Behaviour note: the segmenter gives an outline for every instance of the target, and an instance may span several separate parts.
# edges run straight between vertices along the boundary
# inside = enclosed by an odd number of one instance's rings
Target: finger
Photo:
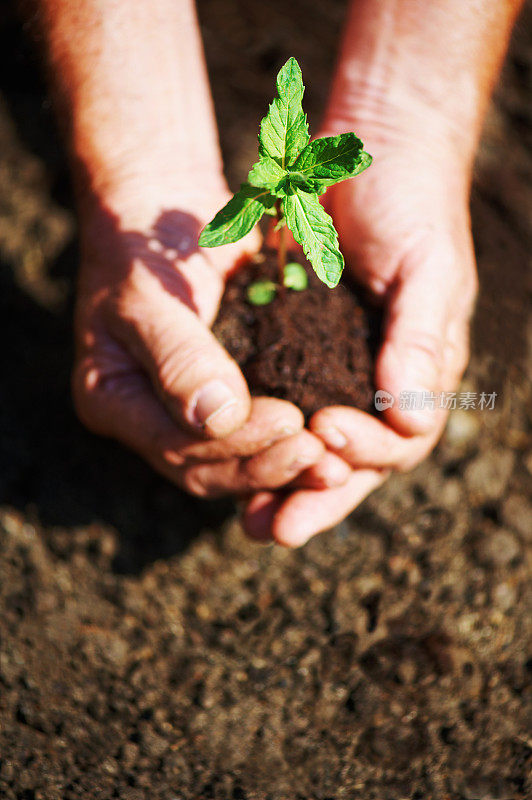
[[[302,412],[291,403],[274,398],[260,397],[252,399],[250,416],[241,428],[223,439],[203,441],[186,433],[186,441],[182,436],[173,449],[183,460],[220,460],[232,457],[248,457],[267,449],[275,442],[298,433],[304,426],[304,418]]]
[[[251,487],[272,488],[283,486],[313,465],[317,464],[323,457],[325,453],[325,447],[322,441],[306,430],[304,430],[293,436],[285,438],[273,444],[266,450],[250,458],[243,464],[242,469]]]
[[[300,490],[293,493],[287,498],[275,514],[272,526],[272,537],[278,543],[288,547],[299,547],[306,543],[312,536],[329,529],[340,522],[359,505],[366,496],[384,481],[386,474],[379,470],[356,470],[343,486],[320,491]]]
[[[317,439],[305,430],[298,434],[275,444],[267,451],[247,460],[235,459],[217,463],[196,464],[186,467],[178,473],[177,478],[189,492],[202,497],[214,497],[229,494],[241,494],[259,490],[278,488],[293,480],[295,476],[310,465],[317,462],[323,454],[325,446]]]
[[[271,533],[274,516],[282,504],[284,499],[282,495],[274,492],[257,492],[247,504],[242,515],[242,525],[246,533],[249,537],[258,541],[271,541]]]
[[[347,481],[350,476],[352,471],[348,463],[343,459],[331,452],[325,452],[318,463],[302,472],[290,485],[290,488],[325,489],[343,485]]]
[[[303,416],[299,410],[287,402],[268,398],[259,398],[253,401],[250,419],[240,430],[223,440],[203,441],[178,428],[155,395],[147,377],[142,372],[136,371],[130,357],[119,347],[115,345],[110,362],[94,357],[87,357],[77,364],[73,376],[73,397],[78,415],[88,428],[101,435],[115,438],[138,453],[168,479],[178,482],[179,470],[192,460],[226,460],[235,457],[249,456],[266,449],[273,442],[298,433],[303,428]],[[321,452],[322,444],[307,432],[304,436],[312,439]],[[104,351],[109,357],[112,344]],[[294,476],[288,473],[287,480]]]
[[[303,545],[313,536],[334,526],[344,519],[365,497],[385,480],[387,472],[369,469],[355,471],[343,486],[320,491],[303,489],[291,493],[277,506],[278,499],[267,494],[257,501],[253,498],[243,516],[244,529],[254,538],[266,539],[267,534],[278,543],[288,547],[298,547]],[[259,502],[259,511],[255,510],[254,502]],[[259,517],[258,523],[255,516]]]
[[[435,426],[427,435],[403,436],[381,420],[359,410],[341,406],[326,407],[315,413],[309,423],[310,430],[322,439],[328,448],[354,467],[360,468],[365,467],[387,468],[404,471],[412,468],[430,452],[441,435],[445,424],[446,414],[445,410],[439,410]]]
[[[226,278],[260,251],[263,240],[263,237],[258,228],[254,228],[244,237],[236,243],[224,245],[214,248],[201,248],[204,256],[223,277]]]
[[[461,290],[456,280],[437,263],[403,274],[396,285],[390,298],[382,347],[376,362],[375,381],[377,388],[389,392],[395,399],[395,403],[384,412],[387,422],[401,433],[407,435],[428,433],[436,428],[439,416],[436,410],[437,397],[441,392],[454,389],[454,382],[465,367],[467,356],[467,322],[470,312],[470,304],[462,304],[457,298]]]
[[[154,288],[144,274],[142,279],[143,293],[135,297],[130,290],[111,319],[112,331],[147,372],[157,393],[173,419],[186,429],[215,438],[224,437],[241,427],[250,414],[250,398],[247,384],[236,363],[194,312],[173,295]]]

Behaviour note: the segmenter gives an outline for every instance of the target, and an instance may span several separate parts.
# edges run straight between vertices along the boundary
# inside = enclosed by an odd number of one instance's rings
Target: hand
[[[73,379],[74,399],[80,418],[94,432],[117,439],[137,452],[162,474],[188,491],[202,497],[280,487],[303,473],[305,485],[323,486],[342,482],[350,472],[343,461],[331,455],[324,457],[324,443],[304,428],[303,416],[296,407],[284,401],[268,398],[251,399],[240,369],[210,332],[228,273],[260,244],[258,237],[251,234],[239,244],[210,251],[196,246],[200,228],[227,199],[223,190],[214,189],[203,197],[170,195],[165,203],[164,192],[153,190],[156,200],[150,201],[150,190],[146,188],[142,204],[133,198],[113,197],[108,206],[82,212],[82,259],[76,317],[77,352]]]
[[[342,457],[353,469],[345,485],[320,491],[297,490],[288,495],[263,493],[254,496],[246,511],[244,524],[251,536],[260,539],[270,538],[293,547],[305,543],[311,536],[339,522],[394,470],[409,470],[426,457],[442,433],[446,418],[446,410],[425,408],[418,411],[402,410],[397,402],[401,391],[436,393],[454,390],[465,368],[468,356],[468,327],[476,293],[476,272],[469,225],[467,169],[454,166],[460,161],[442,147],[424,147],[418,140],[399,137],[387,142],[385,137],[376,137],[376,148],[366,145],[376,158],[367,173],[330,189],[324,200],[338,230],[349,273],[366,288],[372,300],[382,305],[385,320],[382,345],[376,360],[375,385],[393,394],[397,403],[378,419],[351,407],[328,407],[317,412],[310,421],[309,429],[323,440],[330,452]]]

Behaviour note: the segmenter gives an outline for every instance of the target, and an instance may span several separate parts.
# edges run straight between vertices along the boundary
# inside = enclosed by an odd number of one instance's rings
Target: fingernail
[[[332,449],[339,450],[343,449],[347,444],[347,438],[339,429],[332,427],[319,432],[318,434],[325,443],[328,446]]]
[[[193,413],[194,420],[196,424],[202,427],[210,426],[215,419],[218,426],[222,421],[222,416],[228,412],[232,414],[234,408],[238,403],[238,399],[227,385],[219,380],[213,380],[204,385],[197,395]]]

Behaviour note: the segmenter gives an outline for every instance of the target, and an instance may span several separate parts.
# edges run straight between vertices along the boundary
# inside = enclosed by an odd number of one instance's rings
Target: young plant
[[[359,174],[371,164],[372,157],[363,150],[363,144],[353,132],[310,141],[307,119],[302,107],[304,88],[301,71],[296,59],[291,57],[277,75],[277,96],[270,105],[268,113],[261,121],[259,136],[259,160],[252,166],[246,182],[226,205],[201,232],[199,244],[204,247],[213,247],[235,242],[247,234],[265,213],[276,216],[279,233],[278,260],[280,284],[296,290],[306,289],[307,277],[302,266],[294,262],[286,265],[286,225],[300,245],[320,280],[333,289],[338,283],[344,267],[344,259],[338,247],[338,236],[331,218],[319,202],[319,197],[332,185]],[[253,304],[262,305],[272,301],[277,287],[272,281],[259,281],[248,288],[248,298]]]

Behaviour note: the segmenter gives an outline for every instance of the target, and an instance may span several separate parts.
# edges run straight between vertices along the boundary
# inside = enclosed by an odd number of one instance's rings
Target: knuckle
[[[414,329],[406,332],[403,338],[402,346],[404,350],[409,351],[417,355],[421,354],[433,362],[439,362],[441,357],[442,339],[439,335],[423,330],[418,330]]]
[[[245,486],[247,491],[251,491],[253,492],[268,489],[277,488],[281,482],[280,480],[276,480],[271,474],[261,474],[257,471],[253,471],[244,470],[242,474],[242,481]]]
[[[212,358],[212,349],[207,345],[183,341],[171,348],[162,347],[164,354],[160,357],[158,365],[158,374],[159,382],[163,392],[172,395],[176,387],[183,383],[188,374],[194,372],[200,372],[207,375],[215,370]]]
[[[183,488],[190,494],[196,497],[204,499],[215,496],[214,492],[207,484],[201,470],[194,467],[189,468],[184,470],[181,477]]]

